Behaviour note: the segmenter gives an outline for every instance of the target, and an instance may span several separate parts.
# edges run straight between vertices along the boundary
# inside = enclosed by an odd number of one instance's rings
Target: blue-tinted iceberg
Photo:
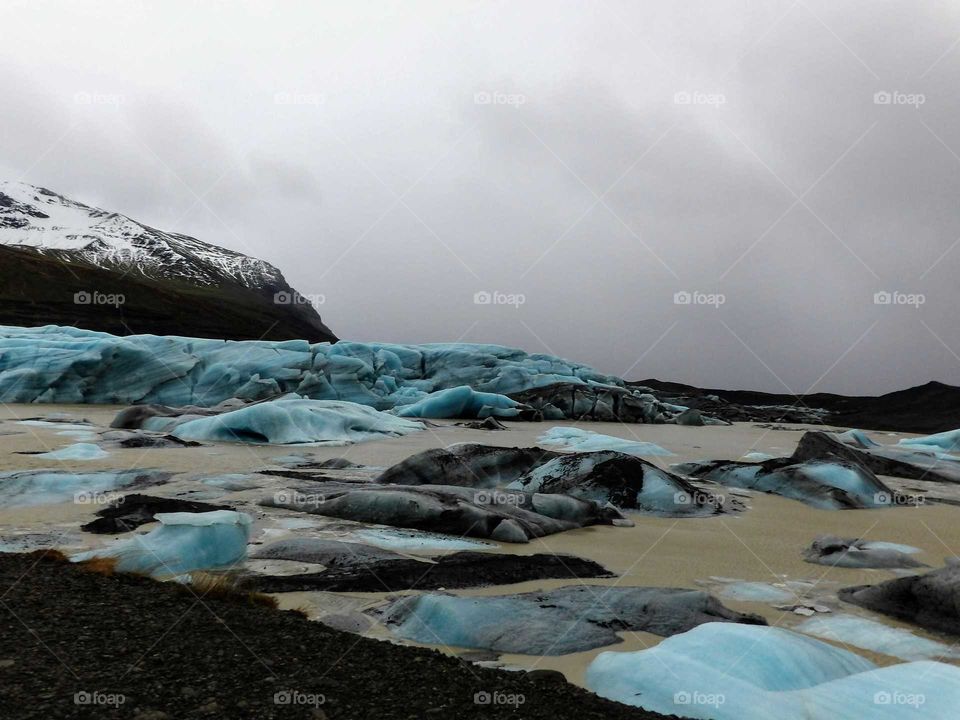
[[[104,459],[109,456],[109,453],[93,443],[77,443],[66,447],[37,455],[36,457],[40,458],[63,461],[68,460],[88,461]]]
[[[722,598],[731,600],[755,602],[786,602],[797,599],[797,594],[785,588],[777,587],[768,583],[758,582],[743,581],[726,584],[719,593]]]
[[[898,445],[943,451],[949,453],[956,452],[960,452],[960,429],[950,431],[921,437],[901,439]]]
[[[913,662],[877,669],[872,663],[844,649],[784,629],[733,624],[709,623],[667,639],[651,649],[630,653],[604,652],[588,666],[586,686],[605,697],[660,713],[705,720],[827,720],[940,720],[953,717],[960,699],[960,668],[937,662]]]
[[[188,416],[177,418],[155,417],[148,420],[144,426],[149,429],[163,431],[183,440],[283,444],[309,444],[338,446],[353,443],[399,436],[423,430],[422,424],[350,402],[288,398],[254,404],[213,416],[192,418]]]
[[[154,517],[161,525],[145,535],[135,537],[108,548],[90,551],[76,555],[71,559],[76,562],[97,558],[115,558],[117,571],[148,574],[158,577],[171,577],[199,570],[213,570],[233,567],[245,559],[252,520],[249,515],[235,511],[220,510],[200,513],[179,512],[175,513],[159,513]]]
[[[851,615],[833,615],[828,617],[820,616],[810,618],[794,628],[801,632],[838,643],[865,649],[905,660],[934,660],[956,658],[960,657],[960,649],[932,640],[918,636],[906,629],[891,627],[876,621]]]
[[[520,415],[520,403],[501,394],[477,391],[466,385],[434,392],[413,403],[398,408],[396,413],[402,417],[435,418],[474,418],[481,419],[489,417],[511,418]]]
[[[170,477],[170,473],[154,470],[136,470],[89,472],[71,472],[47,470],[0,472],[0,507],[19,507],[69,502],[76,502],[80,504],[104,504],[110,501],[109,493],[134,486],[141,487],[164,482]]]
[[[619,452],[640,457],[649,456],[671,456],[673,453],[654,443],[632,440],[628,440],[573,427],[554,427],[542,434],[537,440],[540,445],[564,451],[581,452],[591,452],[607,450]]]

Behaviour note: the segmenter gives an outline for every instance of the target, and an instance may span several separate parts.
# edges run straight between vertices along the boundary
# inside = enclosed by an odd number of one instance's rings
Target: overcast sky
[[[960,242],[960,4],[948,2],[810,0],[518,2],[56,2],[0,0],[0,175],[51,188],[66,196],[265,259],[279,266],[301,293],[323,295],[322,317],[341,338],[401,342],[490,342],[561,355],[634,379],[653,377],[715,387],[875,394],[936,379],[960,385]]]

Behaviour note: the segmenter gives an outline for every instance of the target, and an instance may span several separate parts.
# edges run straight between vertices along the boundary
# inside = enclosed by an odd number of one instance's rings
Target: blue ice
[[[84,503],[96,502],[99,495],[124,488],[144,479],[167,477],[167,473],[151,470],[137,470],[90,472],[68,472],[47,470],[0,472],[0,507],[18,507],[59,503],[72,501]]]
[[[138,535],[114,546],[90,551],[73,556],[72,560],[76,562],[97,557],[116,558],[118,571],[148,574],[158,577],[169,577],[200,570],[213,570],[234,567],[245,559],[252,520],[249,515],[235,511],[220,510],[202,513],[158,513],[154,518],[161,524],[145,535]]]
[[[796,594],[786,589],[777,587],[766,583],[744,581],[727,584],[720,590],[719,595],[725,599],[754,602],[786,602],[797,599]]]
[[[628,440],[574,427],[559,426],[549,429],[538,438],[538,443],[543,446],[564,451],[579,452],[590,452],[607,450],[620,452],[640,457],[649,456],[670,456],[674,453],[654,443],[635,440]]]
[[[486,392],[479,392],[466,385],[462,386],[436,391],[411,404],[398,407],[396,411],[400,417],[435,418],[477,418],[482,419],[490,416],[504,418],[517,417],[519,403],[503,395]]]
[[[100,460],[107,457],[111,454],[104,450],[97,445],[92,443],[78,443],[53,451],[51,451],[34,456],[40,458],[63,461],[69,460],[84,461]]]
[[[954,716],[960,700],[960,668],[937,662],[912,662],[881,668],[847,650],[780,628],[728,623],[709,623],[666,639],[655,647],[637,652],[603,652],[595,658],[586,671],[586,685],[602,696],[659,713],[706,720],[790,720],[941,720]]]
[[[913,447],[918,449],[937,450],[947,452],[960,452],[960,429],[940,433],[921,437],[900,439],[899,445]]]
[[[911,661],[916,660],[937,660],[943,658],[960,658],[960,650],[946,644],[918,636],[905,629],[888,626],[876,621],[852,615],[812,616],[794,629],[798,631],[824,639]]]
[[[350,402],[285,398],[252,405],[218,415],[189,420],[173,427],[170,433],[184,440],[280,444],[306,444],[336,446],[399,436],[423,430],[422,424]]]

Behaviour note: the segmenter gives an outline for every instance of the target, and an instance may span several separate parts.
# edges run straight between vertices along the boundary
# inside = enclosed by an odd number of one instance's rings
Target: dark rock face
[[[323,323],[312,306],[306,303],[278,304],[273,300],[278,293],[293,297],[297,294],[285,283],[253,289],[225,280],[221,286],[203,287],[167,278],[151,278],[135,272],[97,267],[78,259],[40,254],[32,250],[0,246],[0,324],[29,327],[48,325],[74,326],[118,335],[147,334],[243,340],[274,340],[306,339],[311,342],[336,341],[336,337]],[[124,304],[118,307],[111,305],[75,304],[74,295],[92,290],[109,295],[124,295]]]
[[[835,434],[819,431],[809,431],[802,437],[792,457],[797,463],[816,460],[841,461],[854,463],[874,473],[909,479],[960,483],[960,465],[944,462],[931,453],[898,446],[881,446],[861,447],[842,442]]]
[[[716,598],[702,591],[674,588],[614,587],[579,585],[543,592],[467,598],[433,594],[402,597],[380,612],[382,621],[402,637],[423,642],[443,642],[451,645],[496,651],[558,656],[622,642],[615,632],[626,630],[650,632],[665,637],[684,632],[706,622],[734,622],[763,625],[767,622],[758,615],[739,613],[723,606]],[[457,619],[462,625],[452,627],[451,617]]]
[[[387,551],[379,551],[387,554],[378,558],[369,546],[358,546],[359,550],[347,549],[346,553],[357,553],[348,558],[333,557],[325,572],[287,576],[249,576],[243,580],[244,587],[263,592],[316,591],[345,592],[390,592],[414,589],[425,590],[468,588],[507,584],[532,580],[613,577],[612,573],[593,561],[565,555],[543,554],[520,556],[468,551],[459,552],[437,558],[433,563],[406,558]],[[255,557],[268,557],[259,552]],[[311,555],[305,556],[290,559],[305,559]]]
[[[413,485],[454,485],[477,488],[491,488],[508,484],[517,480],[535,467],[558,456],[556,452],[534,448],[505,448],[475,444],[460,444],[445,448],[432,449],[416,454],[389,468],[377,478],[377,483]]]
[[[139,494],[133,494],[125,496],[97,512],[98,518],[82,526],[83,531],[98,534],[118,534],[128,532],[140,526],[153,521],[156,513],[183,512],[205,512],[217,510],[234,510],[231,506],[209,504],[204,502],[183,500],[174,498],[164,498]]]
[[[926,566],[908,554],[895,549],[880,546],[874,547],[870,542],[855,538],[841,538],[833,536],[819,536],[802,554],[805,561],[832,567],[865,568],[913,568]]]
[[[911,622],[927,629],[960,635],[960,563],[954,563],[922,575],[900,578],[869,586],[859,586],[842,589],[838,595],[842,600],[873,611]]]
[[[274,494],[260,501],[264,505],[370,523],[382,524],[448,534],[492,539],[497,541],[524,543],[533,538],[595,524],[612,524],[624,521],[623,516],[613,507],[575,498],[493,490],[478,490],[450,485],[404,485],[352,484],[330,482]]]

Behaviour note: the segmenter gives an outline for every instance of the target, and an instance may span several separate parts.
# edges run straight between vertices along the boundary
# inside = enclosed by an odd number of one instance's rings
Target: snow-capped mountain
[[[151,228],[123,215],[84,205],[46,189],[19,182],[0,181],[0,244],[33,248],[43,253],[81,260],[100,267],[134,269],[149,277],[182,279],[201,285],[218,285],[228,279],[253,289],[282,284],[283,278],[279,270],[267,262],[202,242],[194,238]]]
[[[323,296],[304,297],[288,285],[279,269],[269,263],[180,234],[155,229],[123,215],[78,203],[50,190],[19,182],[0,181],[0,323],[30,326],[52,324],[67,325],[125,335],[142,333],[237,339],[336,341],[336,337],[323,323],[313,303]],[[98,302],[105,296],[110,303]]]

